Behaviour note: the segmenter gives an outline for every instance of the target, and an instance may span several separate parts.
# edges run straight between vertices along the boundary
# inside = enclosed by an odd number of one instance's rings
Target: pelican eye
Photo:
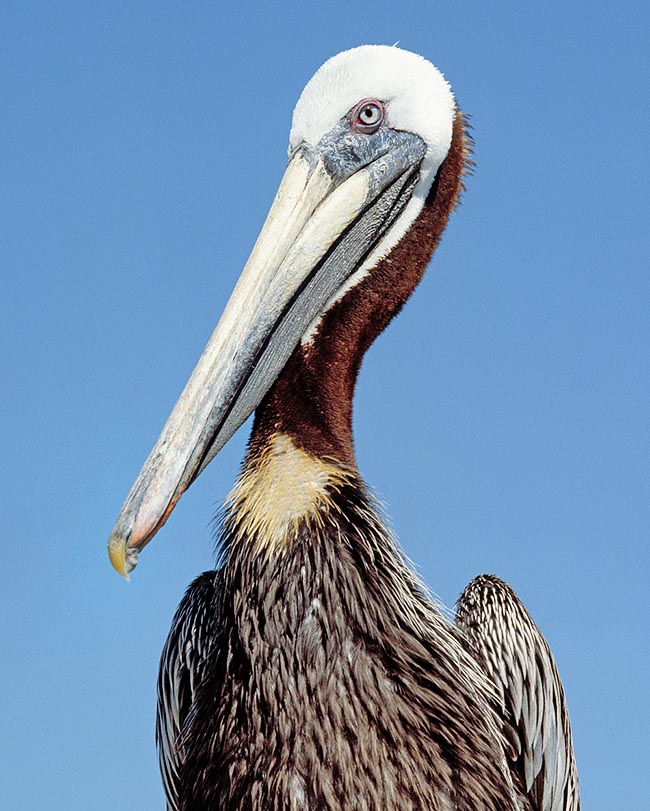
[[[358,104],[351,112],[350,118],[353,129],[361,133],[371,134],[377,131],[383,122],[385,114],[385,110],[383,104],[377,100],[371,99],[366,99]]]

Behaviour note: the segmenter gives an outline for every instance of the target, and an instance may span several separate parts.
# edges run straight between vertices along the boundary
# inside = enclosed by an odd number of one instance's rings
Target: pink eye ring
[[[379,101],[375,99],[365,99],[358,104],[351,112],[350,118],[352,127],[355,131],[367,134],[371,134],[377,131],[383,122],[385,115],[385,109],[383,104]]]

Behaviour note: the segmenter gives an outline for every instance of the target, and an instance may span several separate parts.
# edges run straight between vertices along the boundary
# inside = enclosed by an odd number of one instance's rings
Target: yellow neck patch
[[[236,533],[240,540],[252,543],[262,552],[280,551],[296,538],[300,525],[306,523],[321,526],[326,523],[328,511],[334,507],[331,495],[352,479],[352,473],[333,462],[320,459],[296,447],[291,438],[284,434],[273,434],[260,454],[246,466],[228,500],[228,512],[237,529]]]

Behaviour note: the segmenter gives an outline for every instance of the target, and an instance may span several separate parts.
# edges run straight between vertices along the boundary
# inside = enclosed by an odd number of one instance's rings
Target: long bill
[[[418,175],[411,162],[379,159],[343,178],[325,168],[325,164],[304,147],[291,158],[268,216],[249,259],[220,320],[201,357],[127,497],[109,539],[109,557],[115,569],[126,578],[136,564],[139,553],[165,522],[183,493],[263,399],[307,329],[348,277],[357,269],[409,201]]]

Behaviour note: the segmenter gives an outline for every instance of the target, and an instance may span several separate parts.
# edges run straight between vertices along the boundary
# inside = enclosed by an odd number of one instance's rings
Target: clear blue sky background
[[[414,300],[367,356],[359,385],[355,418],[359,467],[383,497],[402,544],[431,588],[450,606],[469,579],[482,571],[498,573],[514,586],[549,639],[567,688],[586,810],[648,809],[649,717],[648,624],[650,288],[649,277],[649,8],[646,2],[591,3],[449,2],[216,3],[5,2],[0,13],[2,291],[0,299],[3,358],[2,544],[0,806],[4,809],[162,809],[153,735],[156,664],[175,607],[191,578],[211,565],[211,518],[234,480],[248,431],[242,430],[189,492],[127,585],[109,567],[104,544],[119,507],[209,335],[250,250],[284,167],[292,108],[304,83],[328,56],[356,44],[397,42],[434,60],[455,87],[460,106],[473,116],[478,169]]]

